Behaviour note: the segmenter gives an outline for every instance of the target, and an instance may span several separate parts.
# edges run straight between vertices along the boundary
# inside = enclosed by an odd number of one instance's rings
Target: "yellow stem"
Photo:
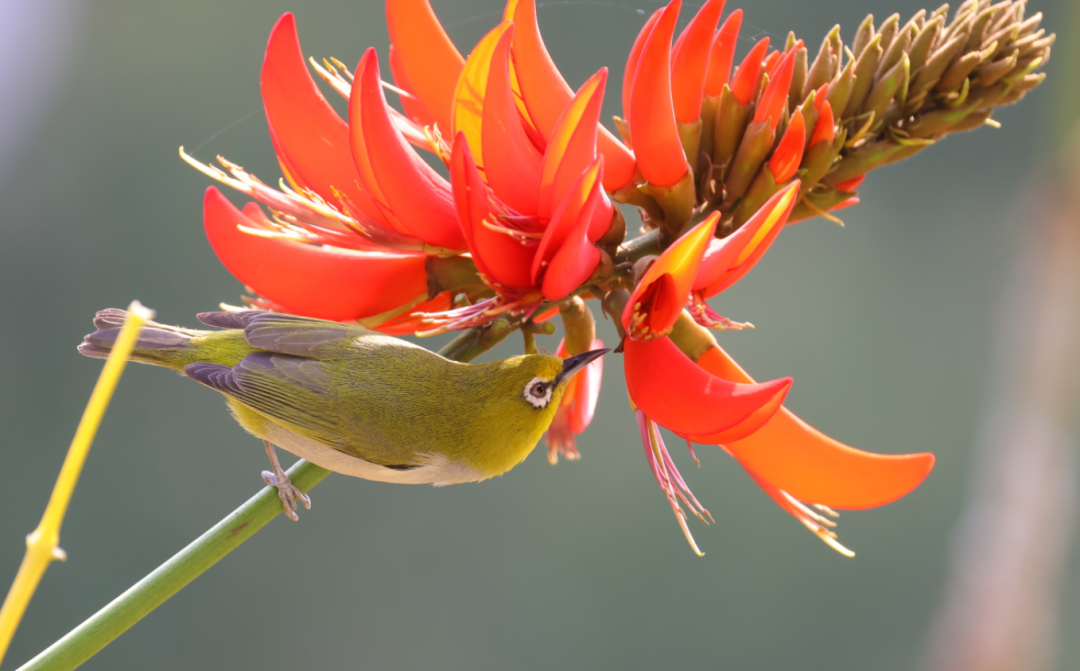
[[[37,586],[50,562],[54,560],[66,561],[66,554],[58,545],[60,528],[75,486],[96,432],[129,356],[135,344],[142,323],[154,314],[136,301],[128,307],[128,315],[98,380],[77,429],[39,526],[26,539],[27,551],[11,588],[0,610],[0,663],[2,661],[17,627]]]

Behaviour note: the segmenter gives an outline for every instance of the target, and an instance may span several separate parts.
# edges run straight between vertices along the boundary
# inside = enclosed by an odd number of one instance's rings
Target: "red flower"
[[[549,463],[556,464],[560,454],[570,461],[579,460],[581,456],[576,443],[576,436],[584,432],[593,419],[600,392],[603,367],[603,356],[595,360],[573,378],[563,396],[553,421],[546,434]],[[564,359],[572,355],[563,339],[556,350],[556,355]],[[593,339],[589,350],[603,349],[604,345],[600,339]]]

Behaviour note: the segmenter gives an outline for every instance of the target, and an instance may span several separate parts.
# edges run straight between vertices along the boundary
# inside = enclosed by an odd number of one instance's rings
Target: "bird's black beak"
[[[599,349],[586,352],[566,358],[563,362],[563,366],[562,370],[556,378],[555,385],[557,386],[568,380],[590,363],[604,354],[610,351],[609,349]]]

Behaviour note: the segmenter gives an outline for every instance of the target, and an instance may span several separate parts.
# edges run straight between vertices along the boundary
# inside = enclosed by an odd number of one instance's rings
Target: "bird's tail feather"
[[[130,359],[138,362],[178,369],[191,360],[187,355],[193,346],[192,338],[204,332],[173,326],[164,325],[151,321],[146,321],[141,329]],[[85,336],[82,343],[78,347],[78,351],[85,356],[96,358],[107,358],[118,337],[124,321],[128,313],[122,309],[111,308],[97,312],[93,321],[96,331]]]

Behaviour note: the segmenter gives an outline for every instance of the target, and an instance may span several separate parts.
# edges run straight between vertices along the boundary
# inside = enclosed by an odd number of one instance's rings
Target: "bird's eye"
[[[526,386],[524,390],[523,396],[535,409],[541,409],[547,406],[551,399],[552,393],[552,386],[550,381],[537,377],[530,381]]]

